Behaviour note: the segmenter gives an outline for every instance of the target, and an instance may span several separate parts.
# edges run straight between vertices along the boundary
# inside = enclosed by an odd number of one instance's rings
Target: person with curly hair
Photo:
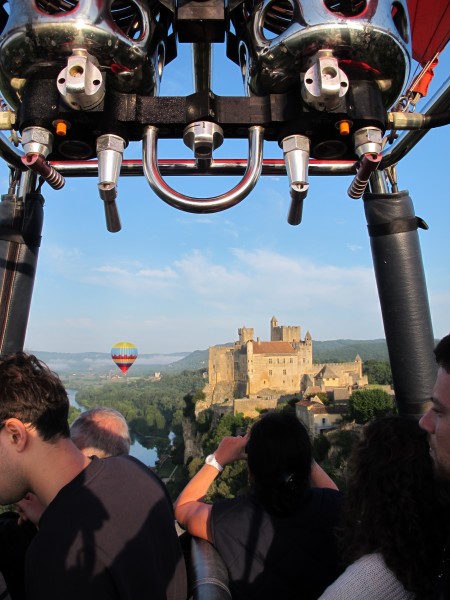
[[[419,425],[427,432],[431,456],[435,469],[435,474],[441,496],[446,507],[447,519],[442,521],[442,529],[446,528],[447,538],[442,554],[436,580],[436,588],[433,600],[450,600],[450,527],[448,515],[450,514],[450,334],[441,339],[434,350],[435,359],[438,366],[438,371],[432,394],[430,407],[420,420]]]
[[[273,600],[278,597],[287,600],[315,600],[322,592],[341,572],[334,536],[334,529],[338,520],[341,496],[334,483],[313,459],[310,439],[304,426],[291,412],[275,411],[264,414],[255,424],[247,436],[224,437],[213,455],[207,456],[205,464],[183,490],[176,503],[175,517],[190,534],[210,541],[217,549],[228,570],[233,600]],[[242,459],[247,460],[250,488],[249,493],[230,499],[219,500],[209,505],[202,501],[209,488],[225,466]]]
[[[405,417],[393,416],[373,421],[365,427],[361,438],[352,451],[348,466],[348,487],[343,509],[342,526],[338,529],[343,556],[348,567],[344,572],[321,596],[319,600],[426,600],[431,598],[442,546],[444,541],[440,508],[436,492],[432,461],[430,455],[426,435],[415,420]]]

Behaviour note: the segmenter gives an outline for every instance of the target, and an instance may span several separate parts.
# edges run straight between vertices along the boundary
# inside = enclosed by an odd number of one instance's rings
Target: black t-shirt
[[[25,573],[27,600],[126,600],[186,600],[186,573],[180,545],[175,530],[172,507],[165,488],[159,479],[139,461],[130,457],[121,456],[101,460],[93,458],[92,463],[60,491],[44,512],[39,523],[39,531],[27,552]]]
[[[272,600],[279,598],[285,600],[312,600],[318,598],[325,588],[339,576],[338,556],[333,531],[337,522],[342,495],[335,490],[314,488],[308,491],[298,510],[294,515],[285,518],[272,516],[263,510],[247,496],[216,502],[212,508],[212,529],[213,541],[228,569],[233,600]]]
[[[36,533],[36,528],[31,522],[27,521],[19,525],[18,520],[19,515],[15,512],[7,512],[0,515],[0,572],[2,573],[12,600],[24,600],[25,596],[24,583],[24,570],[25,556],[28,548]]]
[[[450,600],[450,539],[449,537],[443,550],[441,560],[439,566],[435,592],[433,596],[433,600]]]

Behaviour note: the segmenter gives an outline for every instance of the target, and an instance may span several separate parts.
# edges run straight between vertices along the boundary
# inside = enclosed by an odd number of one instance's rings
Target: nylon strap
[[[369,236],[374,237],[387,235],[407,232],[416,230],[419,228],[426,230],[430,229],[429,228],[426,222],[420,217],[413,217],[406,219],[395,219],[389,222],[368,225]]]

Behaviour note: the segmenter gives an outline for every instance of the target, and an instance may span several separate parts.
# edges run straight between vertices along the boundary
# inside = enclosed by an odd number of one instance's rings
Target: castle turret
[[[238,329],[239,341],[240,344],[245,344],[249,341],[253,340],[254,336],[254,329],[252,328],[243,327]]]
[[[276,337],[277,333],[277,328],[278,322],[275,316],[273,316],[270,322],[270,339],[271,341],[275,341],[279,338]]]

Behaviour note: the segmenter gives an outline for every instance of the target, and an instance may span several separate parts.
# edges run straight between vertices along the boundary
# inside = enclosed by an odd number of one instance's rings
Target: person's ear
[[[26,427],[24,423],[19,419],[13,417],[5,420],[4,424],[4,428],[8,437],[9,442],[14,447],[16,451],[21,452],[25,448],[28,438],[28,432]]]

